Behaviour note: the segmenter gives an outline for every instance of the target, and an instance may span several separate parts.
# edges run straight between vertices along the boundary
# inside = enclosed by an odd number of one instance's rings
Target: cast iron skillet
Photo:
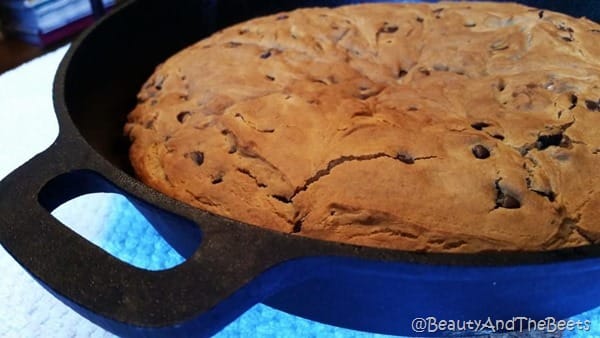
[[[247,1],[181,0],[173,1],[147,0],[128,2],[103,19],[73,44],[62,63],[56,78],[54,92],[55,106],[60,128],[59,136],[50,147],[0,182],[0,242],[23,267],[58,298],[97,324],[121,336],[207,336],[215,333],[258,301],[291,313],[334,325],[375,332],[414,335],[411,325],[413,317],[435,316],[440,319],[509,319],[515,316],[564,318],[600,305],[600,245],[540,253],[429,254],[378,249],[333,243],[274,232],[222,218],[187,206],[149,188],[134,178],[127,159],[127,143],[122,136],[122,127],[127,113],[134,106],[136,93],[157,64],[179,49],[225,26],[250,17],[303,6],[338,5],[352,1]],[[48,213],[68,199],[91,192],[117,192],[125,195],[145,214],[172,245],[188,259],[181,265],[166,271],[148,271],[131,266],[113,257],[70,230]],[[593,3],[551,2],[574,15],[593,14]]]

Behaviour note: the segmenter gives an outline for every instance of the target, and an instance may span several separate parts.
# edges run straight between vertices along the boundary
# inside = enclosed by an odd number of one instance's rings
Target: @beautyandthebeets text
[[[558,320],[552,317],[547,317],[540,320],[533,319],[526,316],[516,316],[506,320],[502,319],[494,319],[490,317],[478,320],[465,320],[439,319],[432,316],[426,317],[418,317],[413,319],[411,324],[412,330],[417,333],[484,332],[501,332],[510,331],[515,332],[538,331],[542,331],[550,333],[565,331],[589,331],[591,328],[591,320]]]

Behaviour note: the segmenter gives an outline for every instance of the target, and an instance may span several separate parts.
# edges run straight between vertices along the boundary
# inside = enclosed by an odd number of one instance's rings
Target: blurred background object
[[[68,43],[80,32],[91,24],[95,19],[103,15],[105,11],[109,10],[123,0],[0,0],[0,74],[38,56],[53,50]]]
[[[64,39],[80,31],[93,22],[92,1],[88,0],[5,0],[0,2],[0,18],[4,23],[4,31],[7,36],[17,38],[37,45],[46,46]],[[113,6],[117,0],[102,0],[104,6],[109,7]]]

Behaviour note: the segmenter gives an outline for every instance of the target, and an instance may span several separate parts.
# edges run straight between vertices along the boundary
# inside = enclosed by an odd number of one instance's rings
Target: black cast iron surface
[[[278,233],[222,218],[185,205],[147,187],[133,177],[127,156],[128,143],[121,135],[127,112],[135,105],[136,93],[157,64],[173,53],[225,26],[252,17],[298,7],[345,4],[353,1],[236,1],[188,0],[169,1],[147,0],[128,2],[100,21],[70,48],[56,77],[54,99],[61,132],[52,146],[0,182],[0,242],[15,259],[49,290],[63,301],[96,323],[121,336],[210,336],[259,301],[305,317],[349,328],[394,334],[416,334],[410,327],[411,318],[429,316],[448,319],[508,319],[515,316],[564,318],[600,305],[600,245],[542,253],[425,254],[345,245]],[[181,265],[166,271],[145,271],[119,261],[58,222],[49,212],[70,199],[91,192],[118,192],[127,196],[187,260]],[[599,19],[595,1],[552,2],[528,1],[536,5]]]

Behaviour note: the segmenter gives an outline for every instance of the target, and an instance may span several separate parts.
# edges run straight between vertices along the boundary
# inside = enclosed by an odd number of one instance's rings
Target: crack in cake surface
[[[307,179],[303,185],[295,189],[289,200],[293,200],[299,193],[307,190],[309,186],[318,181],[323,177],[329,175],[334,168],[345,163],[356,161],[367,161],[382,158],[390,158],[406,164],[414,164],[416,161],[434,159],[438,156],[429,156],[413,157],[404,153],[399,153],[395,156],[392,156],[386,153],[380,152],[375,154],[355,155],[345,155],[330,161],[328,163],[326,168],[318,170],[315,174]]]

